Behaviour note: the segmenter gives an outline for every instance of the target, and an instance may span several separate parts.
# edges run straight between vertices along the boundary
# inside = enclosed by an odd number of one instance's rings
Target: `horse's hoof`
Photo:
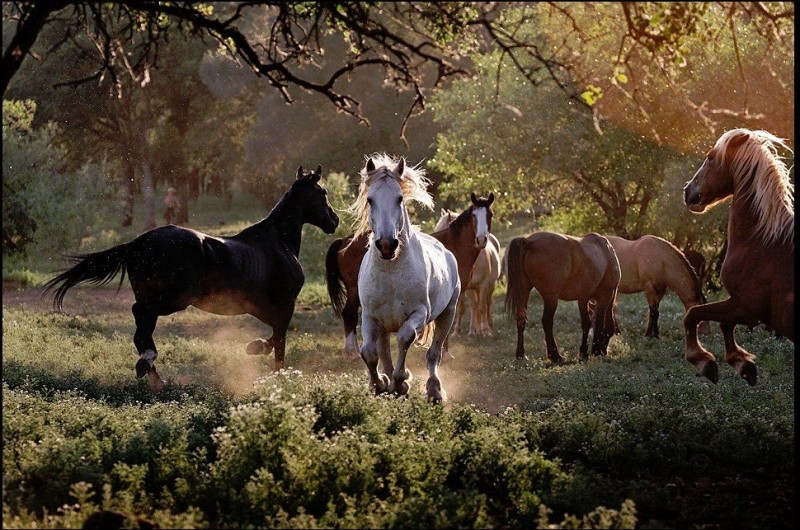
[[[386,374],[379,374],[377,382],[375,386],[375,391],[376,395],[384,394],[388,391],[390,384],[390,380]]]
[[[252,341],[247,345],[246,349],[246,353],[250,355],[268,354],[271,352],[272,348],[268,341],[263,339],[257,339]]]
[[[427,395],[429,400],[435,404],[439,404],[443,402],[446,398],[446,394],[443,389],[439,380],[429,379],[426,384]]]
[[[712,360],[710,360],[703,363],[700,368],[700,375],[705,377],[711,381],[712,383],[717,384],[719,379],[719,370],[717,362]]]
[[[739,373],[742,378],[745,379],[750,386],[755,386],[757,382],[757,369],[754,363],[750,361],[746,361],[739,367]]]
[[[149,362],[145,359],[140,358],[135,365],[136,375],[137,378],[141,378],[150,372],[151,366]]]
[[[554,364],[562,364],[566,361],[565,360],[562,356],[557,354],[558,355],[553,356],[549,356],[548,359]]]
[[[148,373],[148,383],[151,389],[155,392],[160,392],[166,386],[166,382],[162,380],[155,370]]]
[[[410,384],[406,381],[402,381],[398,384],[393,384],[394,388],[391,390],[398,396],[404,396],[408,394],[410,389]]]

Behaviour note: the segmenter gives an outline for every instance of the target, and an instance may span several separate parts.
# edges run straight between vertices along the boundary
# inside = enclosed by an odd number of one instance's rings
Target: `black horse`
[[[136,325],[134,343],[140,357],[136,365],[136,375],[140,378],[147,374],[152,388],[160,390],[164,384],[153,365],[158,355],[152,335],[158,318],[186,309],[190,305],[211,313],[226,315],[250,314],[271,327],[273,332],[269,339],[256,339],[247,345],[247,354],[267,354],[275,348],[275,371],[284,367],[286,333],[294,311],[296,299],[304,283],[304,272],[298,260],[303,224],[309,223],[330,234],[338,227],[339,219],[328,201],[326,190],[320,185],[321,167],[307,174],[300,165],[294,183],[265,219],[230,237],[217,237],[174,225],[163,226],[144,233],[132,241],[103,251],[69,258],[75,265],[47,282],[43,295],[55,288],[54,306],[60,311],[66,291],[83,281],[99,285],[110,282],[121,271],[120,286],[127,272],[136,300],[132,307]]]

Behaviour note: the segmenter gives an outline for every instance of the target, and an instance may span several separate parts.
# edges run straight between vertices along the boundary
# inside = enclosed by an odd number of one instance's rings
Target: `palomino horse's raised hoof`
[[[256,355],[263,354],[265,355],[270,354],[273,348],[271,344],[267,340],[263,339],[256,339],[248,344],[246,348],[246,353],[250,355]]]
[[[698,364],[699,375],[705,377],[715,384],[717,384],[719,379],[719,372],[718,363],[713,360],[709,360]]]
[[[757,370],[756,365],[750,361],[746,361],[739,367],[738,371],[740,376],[747,381],[750,386],[755,386],[757,382]]]

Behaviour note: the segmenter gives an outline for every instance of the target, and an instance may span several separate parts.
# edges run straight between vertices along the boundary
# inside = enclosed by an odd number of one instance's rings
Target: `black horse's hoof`
[[[145,359],[139,359],[135,366],[136,374],[137,378],[141,378],[150,372],[151,366],[149,362]]]

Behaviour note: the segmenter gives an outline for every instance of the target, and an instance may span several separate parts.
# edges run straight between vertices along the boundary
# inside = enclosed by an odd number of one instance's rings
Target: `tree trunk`
[[[142,187],[145,204],[145,230],[149,230],[156,227],[155,214],[155,204],[154,189],[151,171],[149,161],[145,159],[141,162],[142,174]]]
[[[124,174],[123,179],[124,201],[122,221],[122,227],[128,227],[132,225],[133,219],[133,214],[135,190],[135,166],[130,158],[126,157],[123,161],[123,170]]]

